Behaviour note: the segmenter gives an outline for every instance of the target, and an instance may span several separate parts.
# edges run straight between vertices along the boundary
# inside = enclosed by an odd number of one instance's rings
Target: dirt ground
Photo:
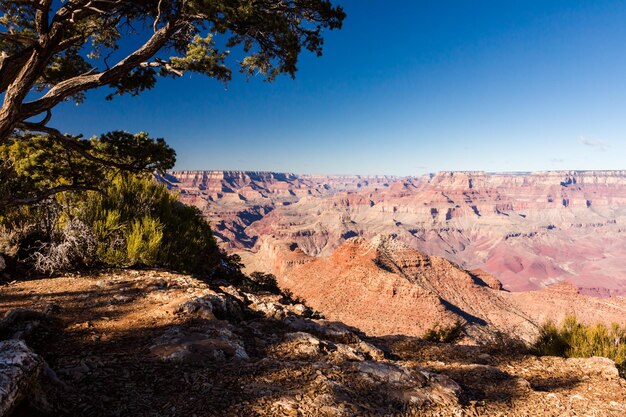
[[[27,339],[28,346],[43,357],[62,383],[48,389],[49,400],[55,405],[54,416],[274,416],[361,415],[520,416],[626,416],[626,381],[618,376],[613,364],[601,359],[568,359],[509,354],[493,348],[435,344],[408,337],[368,338],[357,330],[319,320],[302,305],[283,300],[279,295],[249,293],[223,283],[206,284],[191,277],[153,270],[149,271],[111,271],[97,275],[64,277],[10,283],[0,287],[0,314],[20,307],[49,312],[51,319]],[[39,412],[26,404],[15,413],[19,416],[37,416]],[[203,310],[197,300],[212,300],[212,307]]]

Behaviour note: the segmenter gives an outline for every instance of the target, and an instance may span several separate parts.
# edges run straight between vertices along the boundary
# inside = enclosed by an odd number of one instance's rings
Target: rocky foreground
[[[190,277],[161,271],[120,271],[91,276],[70,276],[9,284],[1,287],[0,310],[8,314],[0,324],[0,415],[34,416],[43,415],[78,416],[383,416],[566,416],[570,415],[621,416],[626,415],[626,384],[611,361],[602,358],[570,359],[527,356],[505,345],[467,346],[429,343],[413,337],[370,337],[346,325],[321,319],[315,311],[282,295],[248,291],[221,281],[207,284]]]

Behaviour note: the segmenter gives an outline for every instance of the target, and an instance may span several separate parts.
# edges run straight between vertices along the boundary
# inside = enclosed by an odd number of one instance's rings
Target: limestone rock
[[[369,356],[372,360],[380,361],[385,359],[385,355],[383,351],[369,343],[362,341],[358,342],[358,349]]]
[[[211,293],[206,295],[200,296],[186,302],[179,308],[179,312],[184,314],[197,316],[208,319],[213,319],[217,318],[223,320],[240,320],[242,317],[242,310],[235,298],[226,294]]]
[[[151,353],[164,360],[197,363],[205,361],[248,360],[249,357],[240,339],[225,326],[216,326],[203,332],[191,332],[178,327],[172,327],[165,331],[154,343],[150,348]]]
[[[38,387],[40,376],[44,370],[44,362],[42,358],[36,354],[22,341],[13,339],[0,342],[0,417],[8,416],[13,409],[23,400],[29,397]]]
[[[253,304],[249,307],[256,311],[263,313],[266,317],[271,318],[278,320],[282,320],[287,316],[288,312],[284,307],[279,304],[271,302],[261,302],[263,303]]]
[[[571,358],[567,359],[567,362],[577,365],[587,373],[600,375],[608,379],[619,378],[619,372],[613,360],[607,358],[594,356],[590,358]]]
[[[359,364],[358,369],[360,372],[377,380],[390,383],[394,383],[411,382],[411,373],[409,370],[398,365],[392,364],[372,362],[369,361]]]
[[[286,341],[294,344],[294,353],[308,355],[318,355],[321,351],[321,347],[322,343],[319,339],[312,335],[308,333],[302,332],[296,332],[294,333],[287,333],[284,337]]]
[[[462,390],[458,384],[451,379],[445,376],[426,371],[413,371],[398,364],[375,362],[367,362],[359,363],[357,370],[367,378],[379,384],[378,389],[386,391],[390,396],[409,403],[418,405],[439,404],[449,406],[458,405]]]

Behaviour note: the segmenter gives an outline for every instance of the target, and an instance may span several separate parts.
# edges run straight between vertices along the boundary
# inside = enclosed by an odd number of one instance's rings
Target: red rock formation
[[[561,171],[516,174],[473,172],[445,172],[418,178],[368,177],[325,177],[284,174],[228,172],[172,172],[164,179],[171,188],[181,190],[181,200],[201,207],[211,222],[220,241],[231,249],[258,252],[265,239],[275,240],[285,247],[295,244],[307,255],[328,256],[347,239],[354,236],[371,238],[379,234],[387,234],[426,254],[442,256],[469,270],[480,268],[502,282],[503,288],[513,291],[540,289],[567,279],[584,293],[602,296],[626,294],[626,202],[626,171]]]
[[[307,301],[311,306],[321,311],[331,320],[337,320],[356,326],[374,335],[385,335],[398,334],[421,336],[425,331],[438,325],[451,326],[458,320],[469,324],[470,333],[498,330],[509,331],[515,328],[519,335],[530,338],[536,327],[524,313],[514,308],[484,282],[443,258],[426,256],[391,238],[378,237],[371,241],[360,238],[349,239],[329,257],[308,257],[307,261],[279,266],[279,283]]]
[[[450,326],[459,321],[466,323],[469,336],[483,341],[485,335],[499,331],[528,340],[535,338],[538,326],[549,319],[557,321],[572,313],[585,322],[626,323],[626,300],[617,296],[608,300],[582,295],[574,285],[564,282],[541,291],[511,293],[500,290],[500,282],[483,271],[467,272],[443,258],[427,256],[410,248],[393,238],[380,236],[370,241],[360,238],[351,238],[341,245],[330,257],[310,257],[300,252],[293,251],[285,259],[278,255],[274,267],[279,276],[279,284],[306,300],[312,307],[321,311],[328,319],[341,321],[375,335],[388,335],[399,334],[421,336],[429,329],[438,326]]]

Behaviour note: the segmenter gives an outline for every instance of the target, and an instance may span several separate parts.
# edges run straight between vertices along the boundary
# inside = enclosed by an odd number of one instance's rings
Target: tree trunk
[[[6,141],[13,132],[17,124],[27,118],[22,115],[22,103],[39,77],[43,72],[53,54],[53,48],[50,44],[50,39],[43,39],[41,48],[31,49],[30,55],[25,58],[16,57],[15,61],[7,63],[8,67],[3,73],[3,77],[6,76],[14,75],[13,80],[9,82],[5,92],[4,101],[0,110],[0,144]],[[18,70],[9,71],[13,66],[20,66]]]

